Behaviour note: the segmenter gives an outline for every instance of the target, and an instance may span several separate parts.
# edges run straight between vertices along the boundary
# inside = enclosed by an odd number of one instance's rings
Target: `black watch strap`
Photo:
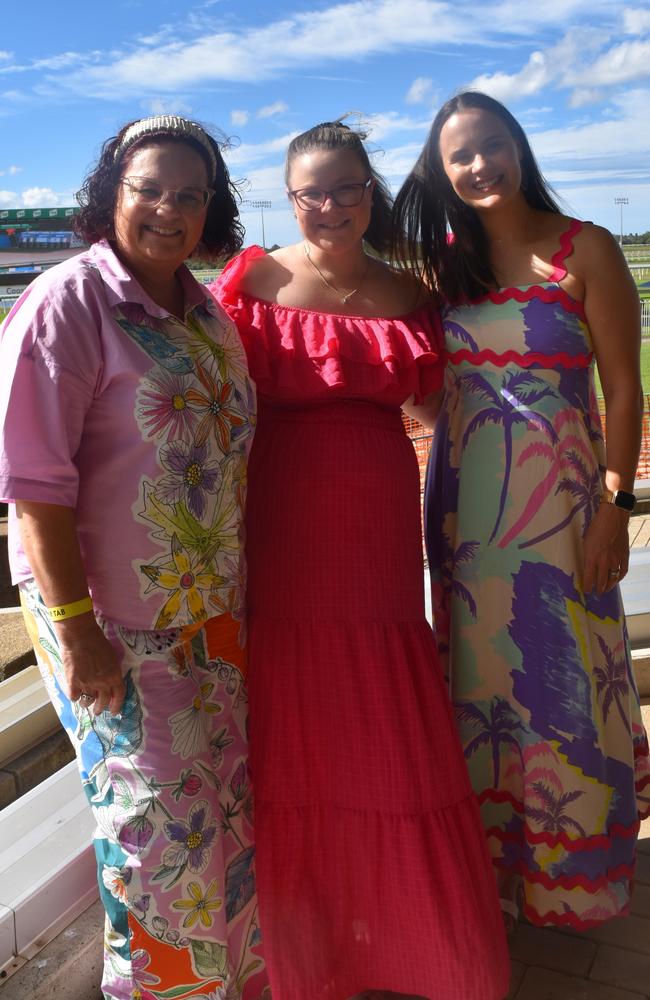
[[[634,494],[623,490],[612,491],[604,487],[601,497],[601,501],[614,505],[627,512],[632,512],[636,502],[636,498]]]
[[[617,490],[614,495],[614,504],[626,511],[631,512],[633,511],[636,501],[635,494],[621,490]]]

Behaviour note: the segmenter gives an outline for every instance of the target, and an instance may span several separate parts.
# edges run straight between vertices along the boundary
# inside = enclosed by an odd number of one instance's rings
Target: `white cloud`
[[[275,164],[252,170],[246,174],[247,189],[243,192],[244,204],[241,210],[246,212],[253,211],[245,202],[260,199],[271,200],[274,207],[286,208],[287,200],[284,178],[283,158]]]
[[[650,41],[625,42],[615,46],[599,57],[587,68],[582,71],[572,75],[574,82],[579,85],[583,84],[590,87],[626,83],[650,76]]]
[[[59,89],[63,88],[104,99],[132,96],[152,89],[176,91],[226,80],[251,82],[266,80],[282,72],[292,72],[345,60],[361,60],[374,54],[419,49],[426,45],[488,45],[490,41],[532,36],[540,26],[552,25],[555,30],[578,12],[591,11],[596,0],[548,0],[529,9],[518,1],[477,3],[461,0],[455,4],[446,0],[344,0],[327,7],[294,13],[265,25],[236,30],[202,31],[189,41],[183,40],[181,33],[155,46],[135,45],[127,54],[107,54],[99,63],[94,55],[82,69],[59,74],[50,80]]]
[[[21,172],[22,172],[23,168],[19,166],[14,165],[10,165],[8,168],[0,170],[0,176],[7,176],[5,175],[13,176]]]
[[[419,104],[433,99],[433,82],[431,78],[425,77],[418,77],[413,82],[406,95],[405,100],[406,104]]]
[[[549,84],[555,75],[555,68],[544,52],[536,51],[530,55],[527,63],[518,73],[508,74],[501,72],[480,75],[473,80],[469,87],[489,94],[499,100],[506,103],[514,99],[536,94]]]
[[[635,179],[648,176],[648,170],[638,165],[650,163],[650,131],[647,127],[647,110],[650,99],[650,89],[628,90],[613,102],[613,108],[607,117],[603,116],[593,122],[570,124],[565,128],[548,130],[531,135],[531,143],[546,172],[553,178],[560,173],[565,183],[573,176],[583,181],[591,175],[600,179],[608,177],[614,180],[624,177]]]
[[[408,131],[423,132],[430,127],[431,121],[428,116],[422,119],[417,119],[402,115],[395,111],[389,111],[369,115],[365,121],[360,124],[364,125],[366,121],[369,128],[369,139],[373,142],[379,141],[394,133]]]
[[[37,207],[54,207],[59,205],[59,196],[50,187],[33,187],[23,190],[21,197],[23,206],[30,208]]]
[[[28,96],[25,92],[13,89],[0,93],[0,101],[3,108],[7,113],[11,109],[11,105],[22,103],[28,100]]]
[[[610,38],[600,30],[586,26],[580,29],[573,28],[555,45],[547,49],[533,52],[524,66],[515,73],[499,72],[477,76],[469,86],[484,91],[505,103],[553,89],[573,89],[569,104],[574,108],[602,100],[601,88],[642,80],[650,75],[650,41],[628,41],[609,46]]]
[[[650,30],[650,10],[635,8],[626,8],[623,13],[623,31],[627,34],[641,35]]]
[[[585,63],[591,53],[600,51],[607,40],[602,31],[586,25],[580,29],[572,28],[554,45],[544,50],[537,50],[531,53],[525,65],[517,72],[511,74],[500,72],[479,75],[469,84],[470,88],[481,90],[506,103],[539,93],[544,93],[551,85],[564,86],[571,86],[574,79],[574,67]]]
[[[284,101],[277,101],[277,102],[261,107],[257,112],[257,117],[261,119],[266,119],[276,115],[285,113],[289,110],[289,106]]]
[[[371,155],[371,161],[373,165],[382,176],[389,181],[394,191],[399,187],[406,176],[412,169],[422,149],[424,139],[424,135],[421,140],[385,150]]]
[[[232,110],[230,116],[231,124],[235,126],[245,126],[248,121],[250,116],[248,111],[242,110]]]
[[[7,190],[0,190],[0,207],[7,208],[25,207],[30,208],[54,207],[60,205],[73,204],[68,194],[62,198],[60,194],[55,193],[50,187],[33,187],[24,190],[20,193]]]
[[[77,52],[68,51],[57,55],[35,60],[29,69],[40,69],[58,71],[82,64],[86,64],[89,59],[97,59],[101,58],[101,53],[97,51],[89,55]]]
[[[284,154],[290,141],[299,132],[293,131],[277,138],[259,143],[243,143],[233,149],[225,151],[224,155],[229,165],[242,165],[251,164],[275,154]]]
[[[149,115],[172,115],[189,116],[192,112],[191,106],[180,98],[166,97],[164,98],[158,98],[148,101],[142,103],[143,108]]]
[[[579,108],[591,104],[595,104],[602,100],[602,92],[594,88],[584,87],[586,88],[576,88],[572,93],[569,100],[569,106],[573,108]]]

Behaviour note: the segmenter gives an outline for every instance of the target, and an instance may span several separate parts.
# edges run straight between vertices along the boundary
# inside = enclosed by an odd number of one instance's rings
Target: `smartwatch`
[[[636,498],[634,494],[623,490],[611,491],[604,486],[600,500],[614,505],[629,513],[633,511],[636,502]]]

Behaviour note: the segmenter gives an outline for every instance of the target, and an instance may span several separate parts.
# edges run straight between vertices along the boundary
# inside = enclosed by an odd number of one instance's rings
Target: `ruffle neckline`
[[[250,371],[262,395],[290,400],[321,400],[329,395],[369,397],[379,402],[401,403],[412,395],[417,402],[441,386],[443,377],[442,333],[438,311],[428,305],[401,316],[386,318],[319,312],[299,307],[281,305],[240,291],[241,279],[252,261],[265,254],[261,247],[251,246],[229,263],[211,289],[223,307],[236,322],[247,352]]]

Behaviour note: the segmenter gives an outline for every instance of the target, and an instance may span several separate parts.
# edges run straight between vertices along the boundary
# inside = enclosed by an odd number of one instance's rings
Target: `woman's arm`
[[[431,429],[435,426],[435,422],[442,405],[445,390],[441,389],[424,398],[420,404],[415,404],[413,396],[406,400],[402,406],[404,413],[424,426]]]
[[[604,229],[589,226],[585,229],[580,249],[580,261],[585,283],[584,307],[591,334],[605,402],[606,418],[606,462],[605,485],[610,490],[632,491],[640,449],[643,403],[643,395],[640,374],[640,306],[638,293],[622,253],[611,235]],[[585,536],[584,549],[584,588],[602,593],[614,586],[627,572],[629,558],[628,513],[612,504],[602,502]],[[611,574],[618,569],[619,576]]]
[[[22,544],[38,587],[47,607],[59,606],[79,600],[89,593],[78,542],[73,508],[40,502],[16,501]],[[63,683],[68,697],[76,701],[83,692],[95,696],[93,712],[97,714],[107,708],[115,715],[119,712],[124,699],[125,688],[116,652],[104,635],[94,617],[93,611],[54,623],[60,647],[63,672]]]

